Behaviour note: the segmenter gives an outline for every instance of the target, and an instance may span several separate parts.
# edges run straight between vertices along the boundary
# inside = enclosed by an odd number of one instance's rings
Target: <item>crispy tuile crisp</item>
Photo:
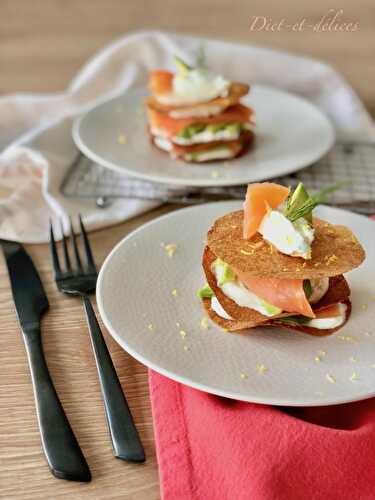
[[[243,273],[247,273],[252,276],[265,277],[299,279],[314,279],[339,275],[349,271],[359,266],[365,258],[365,251],[349,229],[344,226],[330,224],[317,218],[312,219],[315,230],[315,239],[312,245],[312,257],[309,261],[299,257],[294,257],[283,254],[273,248],[273,252],[268,243],[257,247],[257,243],[264,240],[259,233],[249,240],[244,240],[242,236],[243,224],[243,209],[228,214],[218,219],[208,233],[208,245],[212,252],[230,265],[234,271],[238,270]]]
[[[246,328],[254,327],[270,321],[270,317],[263,315],[257,311],[246,307],[241,307],[223,293],[217,284],[215,276],[211,270],[211,265],[217,258],[210,249],[206,246],[203,256],[202,262],[207,281],[224,310],[233,318],[239,322],[247,324]],[[329,287],[328,291],[318,303],[312,306],[313,310],[317,310],[339,302],[344,302],[349,299],[350,290],[345,278],[341,275],[330,278]],[[273,319],[294,315],[290,312],[285,312],[273,317]]]
[[[249,322],[238,320],[228,320],[221,317],[212,310],[211,305],[211,300],[206,298],[202,300],[204,308],[211,320],[221,328],[229,332],[244,333],[250,333],[248,330],[255,327]],[[272,321],[258,325],[264,327],[273,327],[291,330],[315,336],[327,336],[332,334],[341,329],[348,320],[351,313],[351,303],[349,299],[343,301],[347,306],[345,322],[340,326],[335,328],[323,330],[309,327],[301,325],[301,326],[288,325],[280,323],[277,323],[277,320]]]
[[[224,97],[218,97],[204,103],[199,102],[191,104],[192,103],[187,104],[173,105],[163,104],[158,101],[156,97],[150,95],[147,99],[147,105],[152,109],[167,113],[173,110],[182,109],[186,110],[191,110],[191,116],[194,117],[194,111],[198,108],[209,106],[218,106],[221,108],[220,112],[224,111],[225,109],[238,103],[241,97],[245,96],[249,91],[249,85],[237,82],[232,82],[229,89],[228,96]]]

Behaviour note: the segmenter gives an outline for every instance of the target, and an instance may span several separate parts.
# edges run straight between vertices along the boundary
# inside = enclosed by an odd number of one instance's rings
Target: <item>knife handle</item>
[[[107,347],[106,345],[92,306],[88,296],[83,295],[85,310],[93,349],[104,403],[106,416],[111,438],[115,456],[121,459],[132,462],[145,462],[145,454],[129,408]]]
[[[55,389],[44,356],[39,327],[23,333],[30,369],[37,412],[37,416],[41,437],[43,449],[49,466],[53,475],[58,478],[67,480],[87,482],[91,481],[91,474],[89,468],[71,428]]]

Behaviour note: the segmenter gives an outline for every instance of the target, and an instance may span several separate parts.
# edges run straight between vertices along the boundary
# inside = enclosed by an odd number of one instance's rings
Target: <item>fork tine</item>
[[[52,221],[50,219],[50,248],[52,260],[55,276],[61,274],[61,269],[58,256],[56,244],[54,236],[53,229]]]
[[[91,250],[90,244],[84,227],[81,215],[80,214],[78,215],[81,232],[81,236],[83,244],[85,250],[87,265],[90,271],[92,271],[96,272],[96,269],[94,259]]]
[[[76,240],[71,217],[69,217],[70,223],[70,237],[71,243],[73,247],[74,256],[75,256],[76,265],[79,271],[83,271],[82,265],[80,257]]]
[[[63,249],[65,264],[66,270],[67,272],[71,272],[72,270],[71,263],[68,250],[66,238],[64,231],[62,219],[60,219],[60,224],[62,239]]]

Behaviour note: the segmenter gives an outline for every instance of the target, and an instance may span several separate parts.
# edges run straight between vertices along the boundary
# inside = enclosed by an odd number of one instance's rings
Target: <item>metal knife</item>
[[[9,275],[13,297],[19,322],[21,327],[31,373],[38,420],[43,449],[49,466],[53,475],[58,478],[76,481],[90,482],[91,478],[90,470],[74,435],[57,394],[48,370],[43,351],[40,329],[40,319],[50,306],[38,274],[31,259],[22,246],[18,243],[0,240],[3,250]]]

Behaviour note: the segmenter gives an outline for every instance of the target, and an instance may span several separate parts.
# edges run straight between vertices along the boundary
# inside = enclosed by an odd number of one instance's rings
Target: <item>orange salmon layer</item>
[[[286,200],[289,194],[289,189],[283,186],[273,183],[263,182],[265,183],[254,183],[248,185],[244,207],[243,238],[248,239],[255,235],[263,219],[267,212],[267,208],[275,209]]]
[[[230,123],[246,123],[250,121],[250,118],[253,112],[250,108],[241,104],[237,104],[224,110],[222,113],[208,117],[196,118],[192,117],[180,119],[174,119],[167,114],[147,107],[148,118],[151,129],[161,132],[167,137],[173,137],[187,127],[198,123],[203,124]]]
[[[260,278],[252,276],[248,276],[242,273],[237,273],[239,280],[245,285],[247,289],[271,304],[287,312],[296,313],[313,319],[315,315],[306,296],[303,285],[303,280],[295,279]]]

